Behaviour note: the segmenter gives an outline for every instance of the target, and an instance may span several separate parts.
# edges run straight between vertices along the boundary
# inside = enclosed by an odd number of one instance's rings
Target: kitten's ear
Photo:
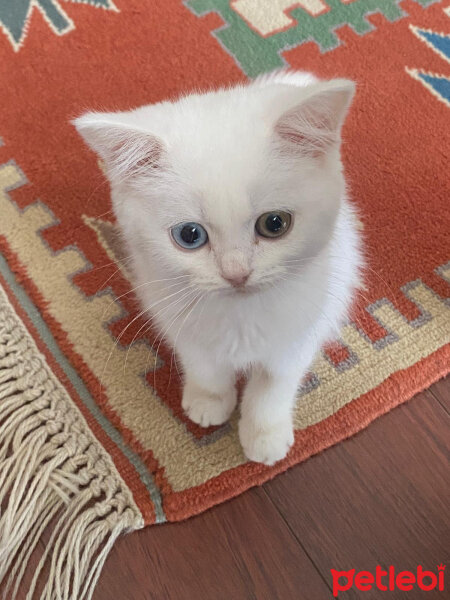
[[[316,157],[323,155],[331,148],[340,143],[340,133],[346,114],[354,95],[355,85],[351,80],[337,79],[332,81],[321,83],[311,86],[309,95],[305,96],[305,88],[297,90],[304,96],[299,103],[288,109],[276,122],[275,130],[279,137],[288,144],[290,150],[305,155]]]
[[[87,113],[72,121],[78,132],[90,148],[98,154],[104,163],[107,174],[112,181],[122,182],[129,178],[150,173],[152,169],[159,169],[164,150],[162,140],[146,132],[141,131],[119,121],[117,115],[106,113]]]

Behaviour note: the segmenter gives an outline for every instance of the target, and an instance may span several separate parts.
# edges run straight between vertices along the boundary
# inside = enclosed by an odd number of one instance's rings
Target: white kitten
[[[323,343],[338,333],[358,284],[361,255],[355,216],[348,203],[340,159],[340,130],[354,92],[354,84],[346,79],[321,82],[310,74],[282,72],[260,78],[249,84],[207,93],[189,95],[173,102],[165,102],[122,113],[88,113],[74,121],[79,133],[104,161],[111,185],[113,206],[132,260],[138,293],[144,310],[153,318],[162,335],[174,346],[184,369],[183,407],[190,419],[203,426],[223,424],[236,406],[235,374],[244,370],[249,376],[242,400],[239,434],[245,454],[251,460],[272,464],[285,456],[293,442],[292,413],[299,384]]]

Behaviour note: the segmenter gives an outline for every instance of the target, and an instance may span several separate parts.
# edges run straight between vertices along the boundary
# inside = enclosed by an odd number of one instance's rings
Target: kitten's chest
[[[268,334],[264,327],[263,319],[258,318],[255,314],[247,313],[243,311],[241,313],[233,312],[228,314],[222,313],[220,316],[216,314],[216,319],[211,313],[207,327],[212,342],[216,348],[220,347],[224,353],[236,355],[242,353],[246,355],[258,348],[265,345],[268,341]]]
[[[205,348],[216,355],[219,360],[232,361],[238,369],[250,363],[259,361],[269,353],[275,346],[279,348],[296,336],[293,332],[293,323],[290,307],[275,303],[268,305],[256,301],[239,303],[217,303],[204,310],[201,320],[201,342]],[[294,326],[297,331],[299,325],[298,320]]]

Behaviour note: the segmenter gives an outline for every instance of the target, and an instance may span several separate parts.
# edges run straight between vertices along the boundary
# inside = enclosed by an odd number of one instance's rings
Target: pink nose
[[[240,287],[244,285],[247,281],[250,275],[250,272],[246,272],[242,273],[243,272],[231,275],[223,276],[226,281],[230,283],[233,287]]]

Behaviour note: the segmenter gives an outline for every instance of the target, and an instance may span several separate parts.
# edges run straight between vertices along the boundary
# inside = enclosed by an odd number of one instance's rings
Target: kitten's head
[[[354,84],[346,79],[295,85],[296,74],[258,81],[229,89],[186,96],[175,102],[166,102],[121,113],[87,113],[74,122],[85,141],[102,157],[110,183],[115,213],[133,252],[139,252],[141,260],[156,261],[169,276],[188,275],[192,284],[203,290],[254,291],[284,278],[313,258],[330,239],[344,189],[339,152],[341,127],[354,92]]]

